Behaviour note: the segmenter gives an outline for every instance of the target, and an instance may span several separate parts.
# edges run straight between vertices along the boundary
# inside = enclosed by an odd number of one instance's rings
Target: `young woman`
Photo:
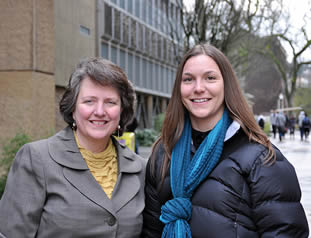
[[[205,44],[200,44],[191,49],[184,57],[179,66],[170,102],[167,109],[160,139],[155,143],[152,154],[147,166],[145,191],[146,203],[144,215],[143,237],[194,237],[201,238],[237,237],[241,238],[272,237],[308,237],[308,225],[303,208],[300,203],[301,193],[295,170],[278,149],[273,146],[258,125],[242,93],[231,65],[223,53],[211,45]]]
[[[4,194],[0,202],[0,237],[35,237],[39,238],[64,237],[86,238],[105,237],[131,238],[140,237],[143,222],[145,161],[124,146],[120,145],[112,135],[120,130],[119,134],[133,118],[135,93],[123,70],[111,62],[100,58],[89,58],[82,61],[73,72],[67,88],[60,102],[60,110],[69,126],[48,139],[26,144],[17,154],[9,174]]]

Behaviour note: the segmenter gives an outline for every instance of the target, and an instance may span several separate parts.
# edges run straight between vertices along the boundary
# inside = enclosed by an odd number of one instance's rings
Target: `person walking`
[[[290,138],[294,139],[295,138],[295,134],[296,120],[294,116],[295,115],[291,115],[289,119],[289,124]]]
[[[309,117],[308,118],[307,113],[305,113],[305,117],[304,117],[302,125],[303,125],[304,131],[305,140],[307,140],[309,135],[311,123]]]
[[[257,121],[258,119],[258,124],[263,131],[264,129],[265,123],[265,119],[263,115],[261,114],[259,115]]]
[[[275,140],[276,137],[277,130],[276,121],[276,114],[275,110],[271,110],[270,118],[270,122],[272,127],[273,136]]]
[[[298,124],[300,132],[300,137],[302,142],[304,137],[304,132],[303,121],[305,116],[305,112],[304,111],[300,111],[298,118]]]
[[[276,125],[278,130],[279,138],[280,143],[285,135],[286,131],[286,126],[285,128],[286,122],[286,118],[282,112],[277,112],[276,119]]]
[[[193,237],[200,238],[231,238],[288,237],[297,238],[308,237],[309,231],[305,212],[300,202],[301,192],[295,169],[279,150],[273,146],[265,134],[258,125],[240,87],[231,65],[225,55],[215,47],[208,44],[198,44],[188,51],[179,64],[170,102],[167,108],[160,138],[155,143],[147,165],[145,187],[145,204],[142,237],[155,238],[166,237],[187,238]]]

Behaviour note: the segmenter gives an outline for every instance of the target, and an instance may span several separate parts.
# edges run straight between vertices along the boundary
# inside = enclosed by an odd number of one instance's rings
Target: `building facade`
[[[1,143],[7,138],[13,137],[17,132],[24,131],[34,139],[41,138],[61,129],[65,126],[58,110],[58,103],[64,91],[72,71],[81,58],[92,56],[100,56],[110,60],[117,64],[125,70],[137,93],[136,115],[141,127],[152,127],[154,116],[165,111],[172,89],[176,71],[176,63],[171,36],[172,28],[181,36],[180,17],[175,0],[33,0],[17,1],[5,0],[0,3],[1,36],[0,43],[0,123]]]

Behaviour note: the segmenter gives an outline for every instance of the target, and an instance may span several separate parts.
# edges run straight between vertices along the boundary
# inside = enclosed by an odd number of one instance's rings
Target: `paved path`
[[[301,201],[308,219],[309,228],[311,229],[311,135],[308,141],[300,141],[299,134],[300,133],[296,132],[296,138],[291,140],[287,134],[284,140],[280,143],[278,139],[270,138],[271,142],[278,147],[288,160],[292,163],[295,168],[299,182],[301,187],[302,195],[302,199]],[[139,147],[140,155],[145,158],[148,159],[151,152],[151,147]],[[311,238],[311,233],[309,237]]]
[[[293,165],[295,168],[299,182],[301,187],[302,195],[302,199],[301,201],[308,219],[309,229],[311,229],[311,138],[306,141],[300,141],[300,137],[297,131],[296,132],[295,139],[292,139],[286,134],[285,139],[281,142],[277,139],[270,138],[273,144],[277,146],[285,156]],[[311,234],[308,236],[311,238]]]

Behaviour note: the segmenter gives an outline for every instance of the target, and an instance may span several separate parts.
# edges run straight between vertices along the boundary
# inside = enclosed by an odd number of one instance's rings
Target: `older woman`
[[[144,183],[145,163],[143,159],[120,144],[112,137],[113,133],[122,134],[122,130],[133,117],[134,91],[124,72],[120,68],[109,61],[98,58],[88,58],[80,63],[72,75],[67,88],[60,102],[60,110],[65,120],[69,126],[50,138],[24,145],[17,154],[8,176],[6,188],[0,203],[0,237],[58,237],[92,238],[99,237],[139,237],[142,229],[142,213],[144,206]]]
[[[290,237],[308,237],[308,226],[305,214],[300,202],[301,194],[298,181],[293,167],[286,159],[277,148],[272,145],[264,133],[257,124],[240,89],[232,68],[226,57],[216,48],[207,44],[194,46],[184,57],[179,66],[172,94],[163,125],[161,137],[154,146],[153,152],[147,166],[145,195],[146,206],[144,212],[144,220],[143,237],[168,237],[225,238]]]

